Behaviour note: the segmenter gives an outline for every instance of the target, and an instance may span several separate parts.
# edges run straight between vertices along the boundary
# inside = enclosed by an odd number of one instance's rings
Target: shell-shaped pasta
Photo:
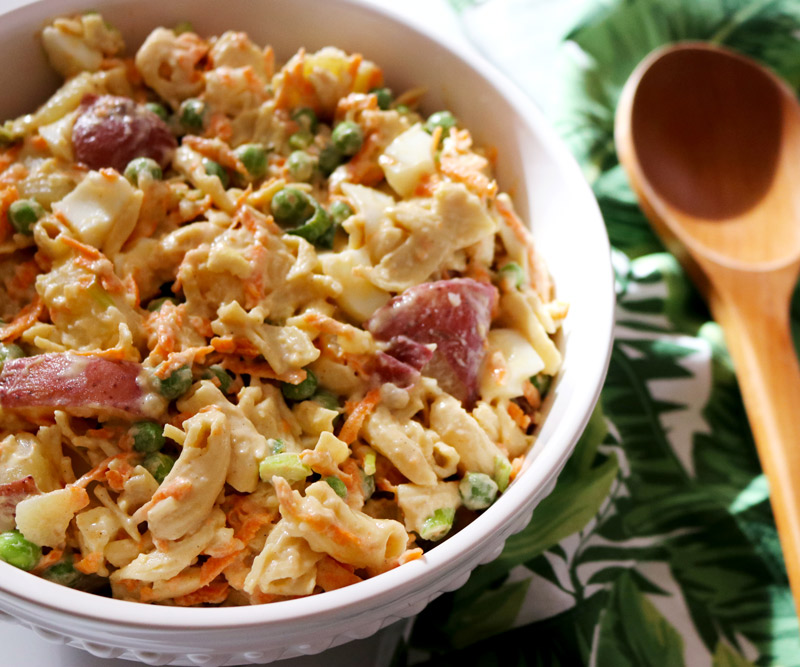
[[[438,479],[423,450],[422,443],[410,436],[414,435],[421,436],[420,432],[414,433],[413,423],[422,431],[422,427],[414,422],[400,423],[385,406],[379,405],[367,419],[362,429],[363,436],[372,447],[387,458],[412,482],[422,485],[435,485]]]
[[[214,67],[224,67],[235,68],[250,67],[263,82],[268,82],[273,73],[271,59],[242,32],[226,31],[213,42],[209,52],[210,59]]]
[[[230,424],[224,413],[214,405],[183,422],[186,437],[181,454],[159,489],[166,497],[156,502],[147,512],[148,525],[153,535],[158,539],[176,540],[198,529],[208,517],[225,482],[231,456]]]
[[[56,548],[64,544],[68,527],[76,513],[88,505],[89,501],[88,495],[83,488],[75,486],[69,486],[42,495],[34,496],[24,499],[17,505],[15,518],[17,527],[25,538],[38,545]]]
[[[233,488],[240,492],[253,493],[258,483],[258,463],[269,453],[267,439],[259,432],[238,406],[233,405],[211,381],[202,381],[194,392],[178,402],[178,410],[189,413],[196,413],[205,406],[213,405],[219,408],[226,416],[230,425],[231,441],[231,455],[226,480]]]
[[[351,509],[336,493],[330,485],[323,481],[315,482],[306,488],[305,497],[294,491],[283,478],[273,477],[272,481],[280,502],[280,509],[288,534],[305,539],[314,551],[328,554],[338,561],[352,565],[357,568],[366,567],[380,568],[388,561],[402,554],[407,544],[407,534],[401,523],[393,520],[372,518],[360,511]]]
[[[116,55],[124,50],[124,42],[119,31],[112,27],[98,14],[87,13],[79,17],[57,19],[50,25],[44,28],[41,34],[43,47],[52,66],[65,78],[73,76],[83,71],[97,71],[101,67],[104,57]]]
[[[409,231],[409,235],[401,245],[385,256],[367,275],[376,286],[386,290],[398,292],[424,282],[455,251],[473,244],[495,231],[495,224],[477,196],[469,192],[464,185],[445,182],[438,186],[434,194],[432,206],[424,205],[418,200],[400,202],[390,213],[395,225]]]
[[[194,33],[188,32],[177,35],[171,30],[163,28],[155,28],[136,53],[135,63],[145,82],[176,110],[183,99],[199,95],[205,86],[202,70],[198,65],[208,51],[207,44]]]
[[[220,509],[213,509],[197,530],[177,541],[160,541],[158,547],[149,553],[142,553],[134,560],[111,575],[112,582],[123,579],[132,579],[151,582],[162,581],[172,578],[191,565],[199,554],[213,541],[218,530],[225,526],[225,515]]]
[[[464,471],[481,472],[490,475],[494,475],[497,456],[506,461],[506,456],[488,436],[475,419],[463,409],[459,401],[450,396],[444,395],[434,401],[430,410],[430,427],[437,432],[443,441],[455,448],[460,457],[460,466]]]
[[[561,364],[561,355],[553,340],[549,337],[544,325],[537,315],[533,300],[539,300],[533,293],[524,293],[513,290],[502,295],[500,301],[500,322],[522,333],[544,363],[543,372],[552,376],[557,372]]]
[[[308,595],[313,592],[316,582],[317,562],[323,558],[324,554],[313,551],[306,540],[292,535],[288,530],[288,523],[281,519],[272,529],[261,552],[256,557],[244,585],[244,590],[252,595],[257,590],[267,594],[282,595]]]
[[[269,383],[258,385],[252,382],[250,387],[245,387],[238,393],[238,406],[242,412],[253,424],[258,432],[266,438],[282,439],[286,452],[299,452],[300,448],[295,439],[300,436],[301,429],[293,413],[286,404],[279,388]]]

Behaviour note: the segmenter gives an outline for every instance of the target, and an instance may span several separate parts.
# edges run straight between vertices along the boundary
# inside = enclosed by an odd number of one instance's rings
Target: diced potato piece
[[[105,169],[99,172],[93,171],[65,198],[53,205],[53,209],[63,217],[82,241],[101,250],[108,256],[113,256],[119,251],[136,225],[144,193],[132,187],[129,181],[114,171]]]
[[[394,139],[379,158],[379,163],[383,170],[388,183],[401,197],[405,198],[412,195],[417,185],[423,177],[435,172],[433,137],[423,129],[421,124],[417,123]]]
[[[16,507],[16,525],[25,538],[38,545],[56,548],[65,542],[67,529],[75,514],[89,504],[89,496],[84,489],[80,487],[71,486],[41,495],[33,496],[22,501]]]

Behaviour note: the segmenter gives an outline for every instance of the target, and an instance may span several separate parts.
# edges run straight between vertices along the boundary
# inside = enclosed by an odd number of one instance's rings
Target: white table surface
[[[50,643],[29,630],[12,623],[0,621],[0,645],[2,649],[2,666],[9,667],[120,667],[135,664],[126,660],[97,658],[81,650]],[[369,638],[352,642],[317,655],[291,659],[274,663],[286,667],[342,667],[356,665],[367,667],[378,667],[389,664],[399,636],[410,629],[410,622],[400,622]],[[455,16],[444,0],[405,0],[401,3],[390,0],[367,0],[375,4],[390,7],[394,13],[406,16],[416,24],[434,31],[446,40],[468,46],[466,39],[462,35]],[[2,0],[4,9],[25,4],[31,0]]]

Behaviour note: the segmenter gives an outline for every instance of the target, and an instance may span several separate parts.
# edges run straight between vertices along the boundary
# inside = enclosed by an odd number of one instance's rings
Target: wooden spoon
[[[800,369],[790,333],[789,303],[800,272],[800,108],[792,90],[773,74],[746,58],[725,49],[701,43],[680,43],[654,52],[639,65],[625,85],[616,114],[616,143],[618,154],[642,206],[665,244],[682,262],[705,295],[715,319],[723,327],[736,370],[763,469],[768,477],[773,508],[796,606],[800,610]]]

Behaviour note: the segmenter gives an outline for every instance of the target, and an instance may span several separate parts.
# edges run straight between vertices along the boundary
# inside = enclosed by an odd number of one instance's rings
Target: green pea
[[[430,516],[424,521],[419,533],[420,537],[425,540],[436,541],[442,538],[449,532],[452,527],[455,515],[455,509],[451,507],[446,508],[439,508]]]
[[[287,166],[289,173],[294,180],[307,182],[310,181],[314,173],[316,164],[314,158],[304,151],[297,150],[291,153],[287,161]]]
[[[41,557],[41,550],[39,546],[28,540],[17,530],[6,531],[0,534],[0,559],[20,569],[28,571],[34,568]]]
[[[369,92],[376,95],[378,106],[381,110],[388,110],[392,104],[393,98],[392,91],[388,88],[384,87],[382,88],[374,88]]]
[[[176,399],[186,393],[193,383],[192,372],[189,366],[185,365],[172,372],[169,376],[163,379],[157,379],[158,388],[161,395],[170,400]]]
[[[293,111],[291,117],[298,125],[302,129],[307,131],[312,134],[316,133],[318,125],[318,119],[314,110],[308,107],[302,107]]]
[[[163,434],[163,427],[156,422],[150,421],[140,421],[133,424],[129,432],[133,438],[134,442],[133,446],[135,450],[143,453],[151,453],[159,451],[163,448],[165,441]]]
[[[174,34],[178,35],[189,32],[194,32],[194,28],[192,23],[188,21],[182,21],[177,24],[173,30]]]
[[[465,507],[471,510],[477,510],[484,509],[490,506],[494,501],[498,492],[498,485],[489,475],[477,472],[468,472],[464,477],[459,484],[459,492]]]
[[[302,129],[290,135],[288,140],[289,146],[294,150],[300,150],[306,148],[312,144],[314,137],[308,130]]]
[[[161,297],[151,300],[147,307],[147,310],[153,312],[157,311],[166,303],[171,303],[176,305],[180,302],[174,297],[167,296]]]
[[[360,126],[354,122],[350,121],[343,121],[336,126],[332,133],[331,138],[333,144],[342,155],[351,156],[358,152],[363,144],[364,134]]]
[[[44,571],[41,576],[50,581],[72,588],[79,588],[81,583],[85,580],[86,575],[75,569],[73,557],[69,556]]]
[[[222,393],[227,393],[232,383],[232,378],[222,366],[216,365],[212,365],[205,370],[202,377],[205,379],[217,380],[219,384],[219,388]]]
[[[279,453],[267,457],[260,462],[259,469],[259,475],[262,481],[269,482],[273,476],[277,476],[282,477],[289,482],[295,482],[300,481],[312,474],[312,470],[302,462],[297,454],[291,453]]]
[[[223,188],[227,189],[230,181],[228,173],[219,163],[208,158],[203,158],[202,163],[206,174],[210,176],[216,176],[220,181]]]
[[[208,112],[207,108],[204,102],[196,98],[188,98],[182,102],[179,108],[178,114],[181,126],[188,133],[201,133],[204,129]]]
[[[0,125],[0,146],[9,146],[21,140],[23,136],[14,126],[13,121],[10,120]]]
[[[313,216],[301,226],[288,230],[289,234],[300,236],[304,238],[311,243],[317,244],[333,227],[333,221],[326,211],[320,206],[317,206]]]
[[[45,210],[39,203],[32,199],[22,199],[12,202],[8,209],[8,219],[16,231],[27,236],[32,236],[34,224],[45,215]]]
[[[343,162],[343,154],[332,144],[327,144],[320,152],[318,159],[318,167],[323,175],[328,176]]]
[[[328,390],[318,389],[315,394],[310,399],[320,404],[324,408],[330,410],[338,410],[340,406],[338,397]]]
[[[347,494],[347,490],[346,486],[342,480],[337,477],[333,476],[329,476],[324,478],[324,480],[334,491],[338,496],[342,498],[346,498]]]
[[[155,102],[147,102],[144,107],[159,117],[162,121],[167,122],[169,119],[169,114],[166,108],[162,104]]]
[[[268,164],[266,148],[262,144],[254,143],[250,143],[241,145],[235,149],[234,153],[239,160],[243,163],[249,175],[253,179],[261,179],[266,173]]]
[[[154,452],[146,456],[142,463],[142,465],[155,479],[160,485],[174,466],[175,460],[170,456],[161,452]]]
[[[432,134],[436,127],[441,127],[445,135],[447,134],[450,128],[455,126],[457,123],[456,119],[450,111],[445,110],[436,112],[430,115],[423,128],[428,132]]]
[[[517,262],[509,262],[500,268],[500,273],[501,279],[508,279],[518,288],[522,287],[525,282],[525,276],[523,268]]]
[[[149,180],[161,180],[163,173],[161,167],[155,160],[145,157],[141,157],[133,159],[129,162],[124,171],[125,178],[131,182],[134,186],[139,186],[142,179]]]
[[[271,203],[271,212],[276,221],[280,223],[297,226],[301,224],[314,214],[315,207],[310,197],[304,192],[296,188],[286,187],[278,191],[273,197]]]
[[[23,358],[25,354],[21,347],[12,343],[0,343],[0,372],[7,361],[15,359]]]
[[[328,210],[334,222],[335,223],[340,225],[342,223],[348,218],[354,214],[354,210],[348,203],[341,200],[335,200],[330,205]]]
[[[318,384],[317,376],[308,368],[306,370],[306,378],[298,384],[281,383],[281,389],[284,397],[292,401],[303,401],[313,396],[316,391]]]

